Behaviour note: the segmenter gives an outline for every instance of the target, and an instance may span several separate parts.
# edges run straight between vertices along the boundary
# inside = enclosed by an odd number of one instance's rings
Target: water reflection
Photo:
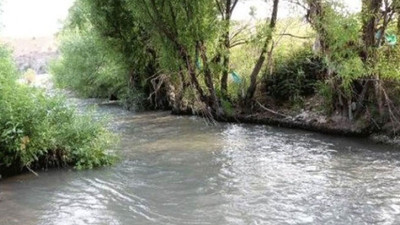
[[[132,114],[114,106],[101,106],[98,116],[109,114],[114,118],[109,127],[122,134],[119,150],[122,160],[115,167],[89,171],[50,171],[38,177],[25,175],[0,182],[0,224],[392,224],[400,220],[400,154],[392,149],[359,140],[339,138],[292,130],[273,128],[265,126],[221,124],[209,126],[201,119],[193,117],[175,117],[165,113]],[[96,102],[74,99],[82,107]]]

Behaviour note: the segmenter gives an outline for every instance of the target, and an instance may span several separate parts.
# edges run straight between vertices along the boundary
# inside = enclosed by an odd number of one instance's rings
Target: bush
[[[62,88],[67,88],[75,91],[84,97],[110,98],[124,95],[128,85],[128,70],[122,62],[124,61],[122,55],[104,46],[101,40],[94,35],[88,35],[76,33],[71,33],[61,38],[61,44],[60,48],[61,56],[59,60],[52,62],[50,68],[51,72],[55,77],[55,81],[58,86]]]
[[[16,80],[17,74],[11,58],[4,48],[0,48],[0,153],[0,172],[3,176],[8,171],[20,172],[22,168],[37,168],[72,165],[77,169],[88,169],[100,166],[109,165],[113,162],[114,156],[110,155],[107,150],[111,145],[112,136],[104,127],[101,122],[93,121],[92,117],[79,115],[74,110],[67,107],[63,99],[59,97],[48,97],[40,90],[17,84]]]
[[[324,70],[324,66],[321,58],[315,56],[311,50],[311,47],[307,47],[294,51],[294,52],[284,56],[279,56],[275,58],[274,65],[274,71],[272,75],[265,75],[265,79],[267,94],[277,100],[283,101],[299,99],[298,98],[311,95],[315,93],[315,86]]]

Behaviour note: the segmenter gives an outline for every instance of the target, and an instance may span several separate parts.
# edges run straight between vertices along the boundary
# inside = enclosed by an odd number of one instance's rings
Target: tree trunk
[[[209,67],[209,64],[206,52],[206,47],[205,47],[203,42],[199,41],[197,45],[198,49],[200,53],[200,57],[202,58],[204,70],[204,80],[209,92],[209,102],[208,104],[213,110],[216,113],[217,117],[221,116],[220,109],[219,101],[215,90],[214,83],[212,77],[212,73]]]
[[[397,27],[396,27],[397,29],[397,34],[400,35],[400,0],[393,0],[393,9],[397,15],[397,25],[396,23]]]
[[[363,30],[363,40],[364,44],[363,57],[364,62],[370,66],[374,68],[376,60],[376,49],[378,46],[376,35],[380,9],[382,5],[382,0],[362,0]],[[380,78],[378,74],[371,74],[375,79],[374,87],[375,91],[375,96],[377,103],[379,114],[382,116],[384,112],[384,108],[383,103],[381,89],[381,83]],[[384,35],[382,31],[380,35]]]
[[[397,21],[397,34],[400,35],[400,12],[398,12]]]
[[[276,25],[277,19],[279,0],[274,0],[273,3],[273,9],[271,18],[269,26],[269,31],[261,51],[261,53],[255,65],[251,74],[250,86],[249,87],[245,98],[245,102],[249,102],[253,99],[255,91],[256,91],[257,83],[257,78],[261,70],[266,58],[267,49],[272,39],[272,35]]]
[[[226,35],[229,35],[226,37],[225,44],[225,49],[226,53],[224,54],[223,61],[223,72],[221,80],[221,89],[223,96],[227,96],[228,94],[228,81],[230,66],[230,55],[229,51],[230,45],[229,34],[229,30]]]
[[[231,11],[231,4],[232,4],[231,0],[226,0],[225,7],[225,17],[224,19],[226,28],[225,29],[224,40],[224,44],[223,65],[223,72],[221,80],[221,91],[223,96],[227,96],[228,94],[228,79],[230,67],[230,23],[232,11],[233,9]]]
[[[201,87],[196,75],[195,66],[195,64],[191,58],[188,52],[183,46],[179,45],[176,46],[179,48],[179,52],[182,59],[185,63],[186,64],[186,68],[189,74],[191,83],[196,89],[200,97],[200,100],[206,103],[207,98],[206,97],[202,88]]]
[[[309,9],[306,16],[308,21],[317,32],[318,36],[317,40],[320,47],[320,50],[323,55],[327,54],[329,48],[327,40],[327,32],[324,25],[325,16],[321,0],[307,0],[308,6],[309,4]]]
[[[376,36],[375,36],[377,29],[379,13],[380,9],[382,5],[382,0],[363,0],[362,2],[363,34],[363,39],[365,47],[365,51],[367,51],[366,59],[367,59],[369,54],[368,54],[371,49],[370,48],[374,47],[376,44]]]

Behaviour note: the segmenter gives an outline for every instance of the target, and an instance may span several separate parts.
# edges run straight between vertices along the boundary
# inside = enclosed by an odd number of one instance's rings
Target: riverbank
[[[379,132],[377,128],[378,127],[367,125],[368,123],[361,121],[350,121],[346,118],[341,116],[333,116],[329,117],[310,111],[302,111],[292,116],[284,115],[269,109],[263,108],[267,112],[262,112],[247,114],[238,114],[234,116],[226,116],[222,118],[215,117],[213,120],[225,123],[250,124],[263,125],[286,128],[295,129],[336,136],[365,138],[377,144],[391,145],[400,147],[400,138],[391,134]],[[171,110],[172,115],[189,116],[197,115],[195,116],[206,117],[198,113],[194,113],[190,110],[186,111]]]

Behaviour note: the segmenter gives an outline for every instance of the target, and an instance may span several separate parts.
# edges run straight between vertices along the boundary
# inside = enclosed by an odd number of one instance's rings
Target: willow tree
[[[169,69],[163,61],[167,61],[176,64],[170,59],[176,59],[177,64],[171,73],[182,74],[181,82],[185,83],[184,79],[188,78],[201,102],[211,109],[212,114],[220,115],[222,114],[214,83],[214,75],[211,61],[209,55],[215,44],[218,20],[215,4],[213,0],[194,1],[184,0],[157,1],[155,0],[136,0],[131,2],[131,8],[141,16],[137,19],[151,32],[152,42],[157,50],[162,55],[159,58],[160,64],[165,66],[162,69]]]
[[[133,95],[143,95],[142,99],[140,103],[135,100],[136,103],[142,104],[146,107],[153,108],[157,105],[153,102],[162,102],[158,105],[161,109],[168,105],[164,98],[157,99],[144,97],[150,95],[154,90],[154,86],[149,82],[151,76],[157,72],[156,54],[151,45],[147,45],[150,35],[138,21],[134,13],[130,8],[127,0],[115,0],[111,1],[105,0],[99,0],[95,1],[87,0],[77,0],[71,9],[64,33],[77,36],[85,36],[95,40],[92,44],[103,57],[99,57],[99,62],[88,62],[88,64],[100,64],[91,66],[100,70],[110,64],[118,64],[118,66],[124,68],[124,72],[118,71],[121,80],[123,80],[124,91],[123,96],[115,96],[119,98],[127,98],[127,102],[134,98]],[[95,83],[100,83],[95,80],[87,80],[88,85]],[[115,74],[110,74],[109,77],[116,76]],[[109,73],[116,73],[114,70]],[[110,87],[114,84],[108,84]],[[80,49],[76,49],[77,53]],[[74,51],[73,49],[68,51]]]

